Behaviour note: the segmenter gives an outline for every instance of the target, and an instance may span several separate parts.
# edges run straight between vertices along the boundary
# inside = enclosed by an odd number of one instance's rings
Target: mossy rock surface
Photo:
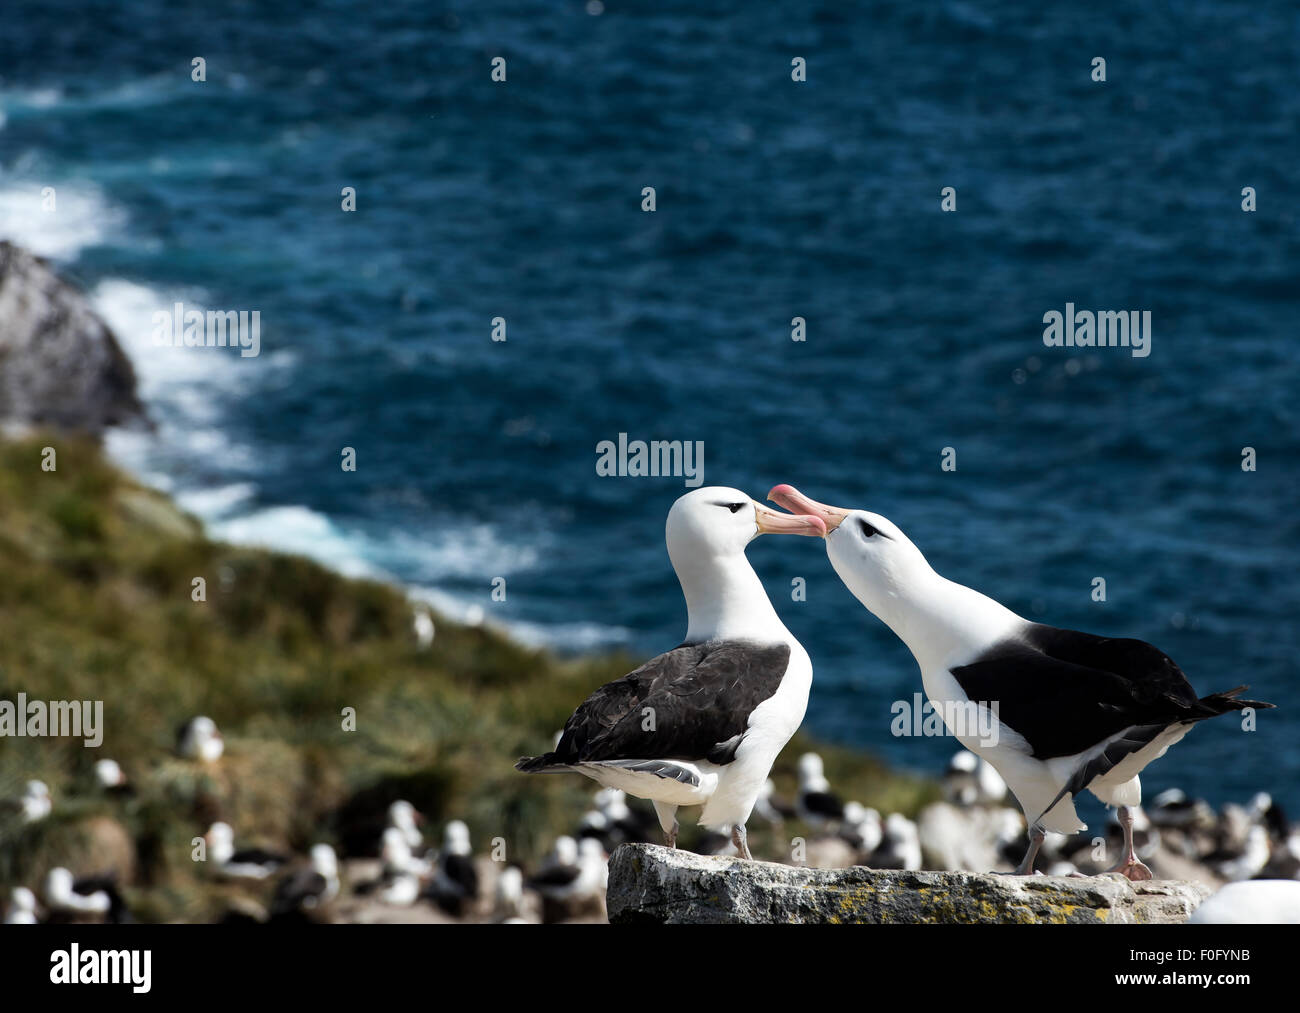
[[[864,868],[825,870],[700,855],[649,845],[625,845],[616,851],[610,866],[608,904],[610,923],[716,924],[737,923],[874,924],[1128,924],[1185,922],[1210,891],[1202,884],[1178,881],[1132,883],[1117,875],[1077,878],[1008,876],[959,872],[907,872]]]

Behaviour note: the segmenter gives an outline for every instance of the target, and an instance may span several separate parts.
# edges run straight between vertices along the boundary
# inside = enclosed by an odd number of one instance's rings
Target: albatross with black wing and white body
[[[927,697],[946,720],[954,713],[972,716],[964,729],[951,729],[964,746],[993,765],[1020,802],[1030,826],[1030,846],[1018,873],[1029,874],[1046,831],[1070,834],[1086,829],[1075,811],[1074,800],[1085,788],[1118,811],[1125,838],[1125,856],[1114,870],[1134,879],[1152,878],[1133,850],[1133,807],[1141,802],[1139,773],[1200,721],[1221,714],[1274,705],[1236,698],[1247,686],[1199,698],[1178,666],[1160,650],[1140,640],[1102,637],[1026,621],[988,596],[939,576],[897,526],[878,514],[835,508],[813,501],[788,485],[778,485],[768,496],[784,508],[821,519],[827,528],[826,547],[832,566],[850,591],[905,642],[919,664]]]
[[[699,824],[712,829],[730,828],[738,851],[750,859],[744,827],[775,758],[803,721],[813,669],[807,653],[782,624],[744,553],[748,543],[761,532],[824,535],[824,525],[817,519],[782,514],[762,506],[734,488],[706,487],[681,496],[669,511],[666,527],[667,550],[685,596],[689,619],[685,643],[597,690],[571,715],[553,752],[518,761],[517,768],[528,773],[573,771],[634,796],[651,800],[670,847],[675,847],[679,806],[703,805]]]

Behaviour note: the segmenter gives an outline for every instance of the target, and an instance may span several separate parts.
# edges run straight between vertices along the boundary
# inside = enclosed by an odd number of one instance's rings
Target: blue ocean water
[[[1175,784],[1219,803],[1265,789],[1299,809],[1300,409],[1296,74],[1300,13],[1292,3],[1091,4],[1072,12],[993,3],[763,5],[605,2],[228,4],[9,0],[0,41],[0,232],[50,256],[87,287],[134,357],[159,432],[113,437],[114,453],[179,496],[222,536],[306,551],[348,571],[389,574],[459,615],[477,612],[565,651],[622,645],[647,655],[679,643],[686,618],[661,535],[682,478],[598,478],[596,444],[619,437],[703,441],[705,482],[738,486],[760,499],[775,482],[893,518],[944,573],[1039,621],[1156,642],[1204,693],[1250,682],[1253,695],[1282,704],[1247,735],[1226,719],[1201,726],[1143,777],[1149,793]],[[819,738],[868,747],[906,767],[939,770],[953,743],[889,736],[890,704],[921,689],[908,651],[843,590],[816,540],[761,538],[749,555],[816,668],[807,726]],[[261,311],[261,355],[154,348],[150,314],[179,300],[205,308]],[[1044,312],[1078,309],[1151,311],[1152,353],[1044,347]],[[957,212],[940,211],[941,188],[956,188]],[[339,469],[343,446],[357,449],[357,471]],[[490,340],[492,318],[507,319],[507,341]],[[792,58],[806,58],[807,82],[791,81]],[[656,187],[657,211],[640,210],[644,186]],[[807,319],[807,341],[790,340],[794,316]],[[507,601],[491,601],[492,578],[507,579]],[[339,208],[344,186],[356,188],[356,212]],[[1093,57],[1107,59],[1107,81],[1091,80]],[[1242,448],[1256,448],[1258,470],[1242,471]],[[44,186],[57,191],[56,213],[41,210]],[[957,470],[940,470],[942,448],[955,448]],[[192,58],[206,59],[206,82],[191,80]],[[793,578],[806,578],[807,601],[792,601]],[[489,77],[496,56],[506,58],[506,82]]]

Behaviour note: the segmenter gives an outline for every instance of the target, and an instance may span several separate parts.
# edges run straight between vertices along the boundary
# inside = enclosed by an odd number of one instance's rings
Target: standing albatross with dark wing
[[[778,485],[768,496],[786,509],[821,519],[827,528],[826,547],[832,566],[850,591],[905,642],[919,664],[927,697],[964,746],[993,765],[1017,798],[1029,823],[1030,846],[1017,873],[1029,874],[1046,831],[1069,834],[1084,830],[1073,801],[1085,789],[1117,809],[1125,840],[1125,856],[1113,870],[1134,879],[1151,879],[1151,871],[1136,858],[1131,807],[1141,803],[1140,772],[1200,721],[1226,713],[1274,705],[1237,698],[1245,686],[1200,698],[1172,659],[1147,642],[1109,638],[1029,622],[979,592],[941,577],[895,524],[877,514],[835,508],[813,501],[788,485]]]
[[[750,858],[744,826],[775,759],[803,720],[813,673],[808,654],[782,624],[744,553],[748,543],[761,532],[824,535],[821,520],[777,513],[734,489],[708,486],[679,497],[669,512],[666,528],[667,549],[688,606],[688,631],[683,644],[595,691],[570,717],[553,752],[520,760],[515,766],[526,773],[578,772],[602,784],[652,801],[669,846],[675,847],[679,806],[703,805],[699,824],[719,831],[729,827],[740,855]]]

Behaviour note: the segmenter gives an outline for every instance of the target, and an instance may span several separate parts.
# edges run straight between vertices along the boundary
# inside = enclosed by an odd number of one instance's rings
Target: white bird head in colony
[[[387,813],[389,824],[403,829],[416,823],[416,811],[413,805],[408,801],[399,799],[392,802],[388,808]]]
[[[690,617],[686,642],[749,637],[765,641],[770,624],[779,622],[758,578],[745,558],[746,545],[761,533],[777,533],[824,536],[826,526],[816,517],[780,513],[753,501],[747,494],[730,487],[703,487],[681,497],[671,506],[666,523],[666,540],[669,556],[682,588]]]
[[[6,911],[4,924],[36,924],[36,898],[33,892],[25,887],[15,887],[11,893],[10,903]]]
[[[810,792],[827,792],[831,788],[824,774],[824,767],[822,758],[816,753],[809,752],[801,755],[798,762],[798,777],[801,791]]]
[[[603,788],[595,793],[594,800],[596,808],[611,821],[625,818],[631,815],[627,805],[625,792],[615,788]]]
[[[111,759],[102,759],[97,761],[94,768],[96,778],[101,786],[105,788],[112,788],[119,787],[125,784],[126,779],[121,767],[117,762]]]
[[[99,891],[83,896],[75,892],[74,887],[75,880],[72,871],[63,867],[57,867],[50,870],[45,881],[44,893],[48,905],[55,909],[97,913],[103,913],[108,911],[111,905],[111,900],[106,892]]]
[[[498,877],[496,885],[496,900],[499,905],[506,907],[513,913],[517,914],[519,905],[523,897],[523,877],[521,869],[516,866],[508,866],[503,869]]]
[[[179,751],[183,757],[200,760],[206,763],[212,763],[220,759],[224,751],[224,739],[213,720],[205,716],[197,716],[186,725],[182,735]]]
[[[382,832],[381,857],[386,866],[401,867],[410,861],[412,857],[411,848],[406,836],[400,828],[389,826]]]
[[[471,854],[471,846],[468,826],[462,820],[451,820],[444,829],[444,853],[451,855],[467,856]]]
[[[49,815],[52,810],[52,802],[48,787],[42,780],[31,780],[26,783],[21,802],[21,809],[24,822],[30,823],[38,821]]]
[[[419,827],[425,820],[409,801],[399,799],[391,803],[387,811],[388,825],[399,830],[413,849],[420,846],[422,842],[422,833]]]
[[[233,829],[226,822],[218,821],[210,826],[205,836],[209,859],[222,866],[229,861],[234,852],[234,840]]]
[[[335,880],[338,876],[338,863],[337,854],[331,846],[322,842],[312,846],[310,853],[310,863],[313,870],[327,880]]]
[[[569,835],[562,835],[555,840],[549,864],[560,867],[570,867],[576,864],[578,855],[578,848],[577,841]]]

